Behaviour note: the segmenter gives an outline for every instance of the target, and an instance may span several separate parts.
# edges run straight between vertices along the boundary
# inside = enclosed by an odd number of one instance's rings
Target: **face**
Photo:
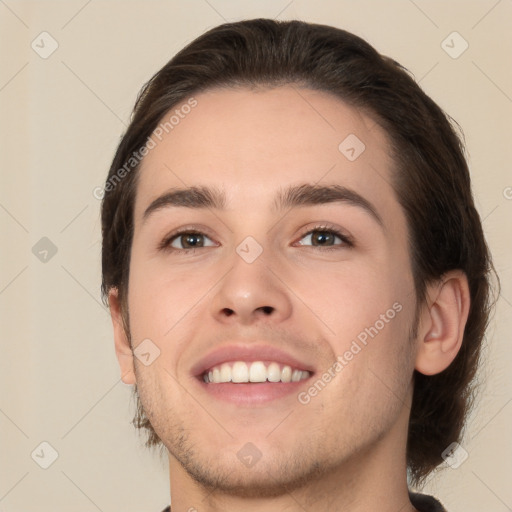
[[[415,348],[409,338],[416,306],[408,247],[406,222],[391,185],[393,163],[385,133],[374,121],[327,93],[287,86],[268,90],[212,90],[194,96],[198,104],[158,138],[142,163],[136,197],[128,299],[131,339],[137,357],[133,359],[137,388],[148,418],[170,453],[171,466],[182,467],[199,482],[239,493],[296,485],[321,471],[331,472],[390,436],[400,436],[405,445]],[[196,194],[182,192],[196,186]],[[133,361],[124,360],[125,370]]]

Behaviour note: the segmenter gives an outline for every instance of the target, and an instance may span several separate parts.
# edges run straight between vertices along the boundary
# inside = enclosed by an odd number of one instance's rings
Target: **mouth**
[[[315,373],[314,367],[289,354],[270,345],[242,344],[233,344],[228,346],[219,347],[199,361],[190,371],[193,375],[201,390],[212,398],[240,406],[248,406],[267,405],[271,402],[279,399],[294,398],[312,377]]]
[[[282,383],[297,382],[308,379],[311,376],[311,372],[273,361],[254,361],[250,362],[242,361],[235,361],[233,362],[226,362],[220,365],[217,365],[205,371],[200,378],[206,383],[218,384],[225,383],[263,383],[267,382],[276,383]]]

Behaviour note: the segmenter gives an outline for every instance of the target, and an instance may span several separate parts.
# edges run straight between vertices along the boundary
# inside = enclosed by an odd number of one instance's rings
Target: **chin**
[[[218,452],[212,454],[200,453],[190,450],[179,453],[170,452],[182,467],[198,484],[212,492],[246,498],[277,497],[286,494],[303,486],[322,476],[325,471],[325,464],[304,459],[305,449],[297,450],[293,455],[269,454],[270,448],[266,448],[266,453],[258,452],[256,446],[251,443],[246,443],[237,451],[227,448],[221,456]]]

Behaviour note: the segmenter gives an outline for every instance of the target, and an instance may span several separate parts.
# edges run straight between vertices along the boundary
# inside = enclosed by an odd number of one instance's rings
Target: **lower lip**
[[[308,378],[300,381],[284,383],[282,382],[274,383],[270,382],[254,383],[205,383],[204,381],[197,379],[198,383],[206,393],[215,398],[223,401],[242,406],[247,405],[249,406],[268,403],[292,395],[297,395],[301,389],[305,387],[311,378],[311,374]]]

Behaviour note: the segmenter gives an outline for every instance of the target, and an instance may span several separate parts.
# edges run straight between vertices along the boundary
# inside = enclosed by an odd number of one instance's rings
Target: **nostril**
[[[264,306],[256,309],[261,310],[266,314],[268,315],[270,314],[274,311],[274,307],[268,306]],[[231,316],[235,313],[234,312],[232,309],[228,308],[225,308],[221,311],[227,316]]]

